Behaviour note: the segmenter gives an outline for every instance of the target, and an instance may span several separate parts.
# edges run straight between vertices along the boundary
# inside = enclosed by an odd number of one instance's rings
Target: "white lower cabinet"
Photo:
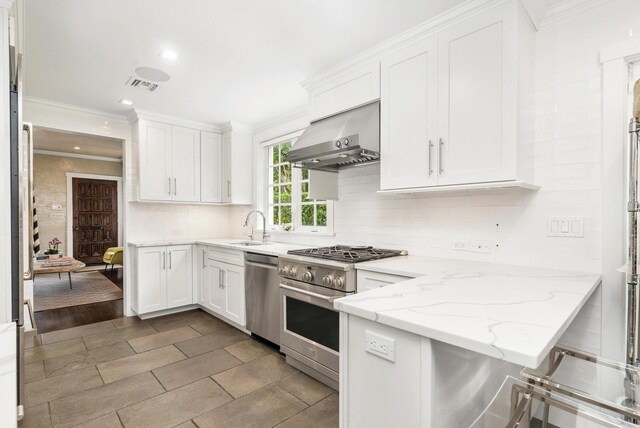
[[[209,310],[234,323],[243,327],[246,323],[244,277],[244,266],[230,264],[213,258],[218,254],[218,250],[208,250],[200,247],[200,255],[203,259],[199,271],[199,279],[196,294],[198,303]]]
[[[191,245],[177,245],[173,246],[141,247],[136,250],[136,282],[133,288],[133,308],[138,315],[186,305],[193,303],[193,276],[192,249]]]
[[[414,278],[409,276],[403,276],[376,272],[361,270],[357,270],[357,292],[360,293],[388,285],[408,280]]]

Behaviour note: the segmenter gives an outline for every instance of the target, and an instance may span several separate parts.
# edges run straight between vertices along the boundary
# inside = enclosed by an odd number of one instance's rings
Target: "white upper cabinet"
[[[430,38],[399,50],[383,59],[381,65],[381,94],[383,102],[381,104],[381,151],[384,162],[380,164],[382,188],[399,188],[432,186],[437,184],[437,149],[436,145],[437,135],[437,39]]]
[[[479,17],[460,24],[440,34],[438,46],[439,58],[439,92],[438,96],[439,114],[438,134],[440,139],[441,159],[439,184],[446,185],[517,179],[516,164],[518,89],[517,14],[509,7],[486,13]]]
[[[230,122],[225,128],[222,137],[222,157],[223,161],[222,176],[222,201],[234,204],[245,205],[249,205],[253,204],[253,173],[254,169],[253,160],[254,156],[253,143],[253,131],[248,127]]]
[[[333,115],[376,100],[380,98],[380,71],[379,62],[376,61],[345,73],[341,73],[338,77],[316,84],[312,83],[306,84],[309,95],[309,106],[310,120],[313,121]]]
[[[139,149],[139,173],[140,181],[139,185],[140,199],[161,201],[173,199],[171,176],[171,163],[172,157],[171,134],[171,126],[163,123],[142,120],[138,122],[137,132]]]
[[[221,202],[222,200],[222,139],[220,134],[202,131],[200,135],[200,200],[203,202]]]
[[[532,112],[534,35],[534,28],[519,2],[513,1],[501,7],[488,10],[393,51],[381,59],[381,191],[436,191],[459,188],[514,186],[532,188],[531,148],[533,116]]]
[[[172,173],[174,200],[193,202],[200,201],[200,188],[201,184],[200,179],[200,131],[194,129],[176,126],[172,126]]]

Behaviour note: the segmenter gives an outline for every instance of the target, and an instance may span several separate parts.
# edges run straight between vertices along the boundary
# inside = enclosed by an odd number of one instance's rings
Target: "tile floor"
[[[25,387],[26,417],[19,427],[116,427],[181,427],[281,427],[338,427],[338,397],[336,392],[286,364],[283,357],[273,349],[200,310],[196,310],[143,321],[136,318],[123,318],[42,334],[28,340],[25,355]]]

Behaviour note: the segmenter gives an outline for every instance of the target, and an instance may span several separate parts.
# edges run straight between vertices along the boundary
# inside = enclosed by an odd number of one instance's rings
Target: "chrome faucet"
[[[270,237],[266,232],[266,218],[262,211],[258,210],[253,210],[248,213],[244,223],[244,227],[247,227],[249,224],[249,220],[252,213],[256,213],[261,215],[262,217],[263,226],[262,233],[262,241],[266,241],[266,239]],[[252,227],[252,232],[249,236],[253,241],[253,229]]]

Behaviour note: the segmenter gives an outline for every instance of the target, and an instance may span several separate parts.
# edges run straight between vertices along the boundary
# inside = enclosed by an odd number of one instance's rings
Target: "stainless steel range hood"
[[[380,142],[380,113],[379,102],[375,102],[310,124],[288,153],[289,163],[305,166],[310,169],[329,171],[338,171],[339,169],[379,160]]]

